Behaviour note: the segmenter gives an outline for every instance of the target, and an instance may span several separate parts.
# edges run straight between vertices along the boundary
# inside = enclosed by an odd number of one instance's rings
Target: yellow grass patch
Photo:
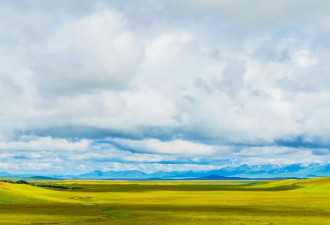
[[[96,224],[100,225],[107,224],[202,224],[251,225],[272,224],[313,225],[330,224],[330,178],[317,178],[305,180],[286,180],[259,182],[225,181],[148,181],[144,182],[132,181],[57,181],[34,183],[52,186],[47,188],[23,184],[0,183],[0,224]],[[68,188],[63,190],[58,188],[64,186]]]

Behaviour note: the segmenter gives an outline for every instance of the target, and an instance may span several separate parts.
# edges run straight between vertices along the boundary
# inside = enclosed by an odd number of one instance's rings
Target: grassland
[[[270,224],[275,225],[323,225],[330,224],[330,178],[317,178],[304,180],[285,180],[261,182],[245,181],[149,181],[142,182],[134,181],[83,181],[79,180],[53,181],[29,181],[31,184],[20,184],[4,182],[0,182],[0,224],[68,224],[87,225],[95,224],[99,225],[110,224],[118,225],[125,224],[155,224],[159,225],[168,224],[186,224],[193,225],[197,224],[252,225]],[[57,187],[68,187],[66,189]]]

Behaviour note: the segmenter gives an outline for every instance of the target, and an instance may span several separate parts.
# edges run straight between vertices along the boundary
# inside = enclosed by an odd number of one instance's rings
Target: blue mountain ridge
[[[205,177],[212,176],[246,178],[265,178],[288,177],[297,177],[301,178],[314,177],[330,176],[330,164],[324,164],[315,163],[307,165],[302,164],[280,165],[274,165],[270,164],[264,165],[252,165],[252,166],[244,164],[239,166],[227,166],[217,170],[201,171],[160,171],[149,174],[138,170],[116,171],[96,171],[76,176],[74,178],[91,179],[156,179],[154,178],[163,179],[184,179]]]
[[[6,172],[0,172],[0,176],[10,176],[10,174]]]
[[[60,175],[62,174],[46,175],[49,177],[64,179],[183,179],[206,178],[221,179],[218,177],[227,178],[261,178],[282,178],[295,177],[299,178],[320,177],[330,176],[330,163],[327,164],[314,163],[310,164],[301,164],[279,165],[268,164],[264,165],[251,165],[243,164],[239,166],[226,166],[216,170],[194,171],[195,170],[183,171],[161,171],[150,173],[146,173],[142,171],[136,170],[112,171],[102,171],[98,170],[79,175]],[[4,172],[0,172],[0,176],[7,176],[28,177],[39,176],[39,174],[15,174],[15,175]]]

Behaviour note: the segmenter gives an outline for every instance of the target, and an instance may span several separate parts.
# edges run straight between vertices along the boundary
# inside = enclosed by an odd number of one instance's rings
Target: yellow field
[[[285,180],[264,182],[220,181],[148,181],[142,182],[126,181],[74,181],[32,182],[36,185],[47,185],[51,187],[40,187],[29,184],[21,184],[0,182],[0,224],[100,224],[187,224],[191,225],[195,224],[256,225],[266,224],[322,225],[330,224],[330,177],[304,180]],[[58,187],[66,187],[69,189],[62,189]]]

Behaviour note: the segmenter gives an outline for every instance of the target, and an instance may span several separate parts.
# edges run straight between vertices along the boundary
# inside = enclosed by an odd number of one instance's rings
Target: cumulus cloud
[[[44,90],[46,94],[53,90],[59,95],[70,93],[80,93],[97,89],[120,89],[127,85],[132,78],[136,73],[136,69],[142,57],[143,50],[134,34],[126,29],[122,18],[119,13],[108,10],[104,10],[72,21],[64,22],[55,27],[55,32],[40,46],[44,49],[36,53],[36,57],[33,62],[33,68],[37,77],[37,84],[40,90]]]
[[[115,139],[114,141],[118,144],[123,145],[124,147],[132,149],[133,151],[154,153],[169,154],[179,154],[202,155],[211,155],[215,153],[213,147],[203,144],[195,143],[183,140],[176,140],[165,142],[160,141],[156,139],[148,139],[140,141],[123,139]]]
[[[6,142],[0,142],[0,151],[21,150],[34,150],[38,151],[42,150],[59,151],[76,151],[87,150],[90,144],[90,140],[81,140],[73,142],[66,139],[54,139],[50,137],[38,137],[30,138],[32,137],[28,137],[26,138],[22,138],[27,140],[25,140]]]
[[[298,161],[323,161],[319,158],[328,156],[330,126],[327,122],[329,113],[329,38],[329,2],[321,0],[312,3],[308,1],[208,1],[155,1],[145,0],[141,3],[99,0],[80,2],[79,7],[75,1],[20,1],[21,5],[6,0],[0,10],[0,140],[1,158],[14,166],[15,162],[24,163],[24,159],[32,160],[30,167],[39,162],[50,170],[66,165],[73,171],[96,168],[97,162],[104,161],[119,163],[116,168],[126,163],[149,164],[157,163],[159,169],[164,163],[183,164],[210,164],[275,162],[289,162],[285,157],[297,157]],[[4,164],[3,168],[14,168]],[[73,153],[80,150],[80,155]]]

